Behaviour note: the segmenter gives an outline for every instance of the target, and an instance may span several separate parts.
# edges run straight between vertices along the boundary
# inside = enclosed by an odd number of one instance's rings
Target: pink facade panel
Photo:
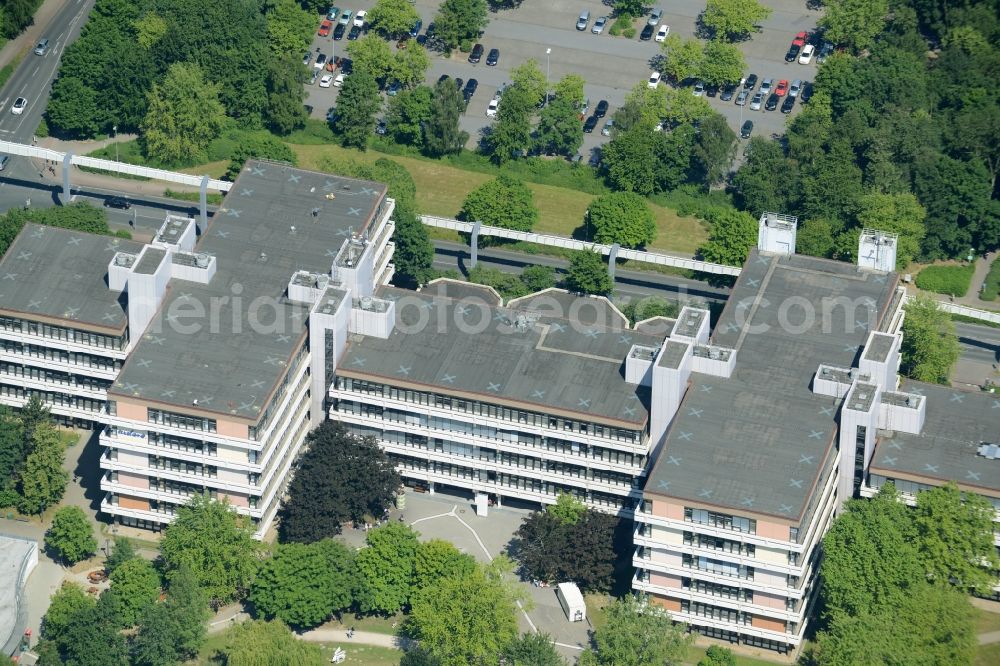
[[[129,403],[118,400],[116,404],[116,412],[118,417],[144,423],[148,420],[147,408],[145,405],[141,405]]]
[[[766,521],[758,520],[756,530],[757,536],[784,541],[789,541],[790,535],[789,525],[768,522]]]
[[[219,501],[226,500],[233,506],[238,507],[249,507],[248,496],[239,494],[226,494],[220,493],[218,496]]]
[[[677,589],[681,588],[681,580],[679,576],[667,575],[650,571],[650,583],[662,587],[677,588]]]
[[[683,520],[684,515],[683,506],[675,503],[659,500],[652,500],[652,511],[653,515],[660,517],[677,520]]]
[[[764,570],[758,568],[755,572],[754,580],[755,582],[777,587],[787,587],[787,578],[786,574],[777,573]]]
[[[217,430],[218,434],[223,436],[242,439],[248,439],[248,428],[246,424],[232,422],[221,420],[217,420]]]
[[[774,595],[758,591],[754,591],[753,596],[753,603],[756,605],[777,609],[786,609],[786,598],[782,596]]]
[[[122,484],[122,485],[134,488],[147,489],[149,488],[149,481],[147,476],[134,474],[120,471],[118,474],[118,483]]]

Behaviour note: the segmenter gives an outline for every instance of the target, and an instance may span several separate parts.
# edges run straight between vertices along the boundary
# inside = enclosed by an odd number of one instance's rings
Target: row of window
[[[752,614],[731,609],[689,600],[681,600],[681,612],[687,613],[716,620],[746,625],[752,625]]]
[[[43,368],[0,361],[0,373],[10,376],[30,378],[34,380],[60,384],[71,387],[95,391],[106,391],[111,384],[110,380],[102,379]]]
[[[416,404],[441,408],[539,427],[578,433],[634,444],[641,444],[642,430],[622,429],[586,422],[562,418],[540,413],[514,409],[475,400],[460,399],[445,395],[399,388],[368,381],[337,376],[335,385],[336,389],[369,394]]]
[[[57,340],[68,341],[96,347],[120,350],[127,346],[127,335],[117,336],[109,336],[90,332],[77,329],[38,323],[33,321],[4,316],[0,316],[0,330],[43,337]]]
[[[168,411],[156,409],[147,409],[147,420],[148,422],[180,429],[199,430],[206,432],[213,433],[217,433],[217,423],[215,419],[186,415]]]
[[[684,516],[685,521],[692,522],[718,528],[737,531],[750,534],[756,534],[756,520],[743,517],[734,516],[701,509],[685,507]]]
[[[109,371],[119,371],[123,365],[121,360],[84,352],[71,352],[66,350],[2,339],[0,343],[0,348],[3,352],[76,365],[83,367]]]
[[[4,384],[0,384],[0,395],[27,400],[32,396],[37,396],[47,405],[88,411],[96,414],[104,411],[105,401],[87,398],[58,392],[29,389],[19,386]]]
[[[159,447],[190,453],[209,456],[217,456],[217,444],[213,442],[208,442],[164,433],[156,431],[147,431],[147,437],[150,444]],[[256,452],[250,451],[249,453],[256,455]]]
[[[275,409],[284,397],[288,389],[289,383],[308,353],[308,346],[303,344],[292,360],[282,378],[281,383],[256,425],[248,427],[248,438],[254,441],[258,441],[258,435],[263,433],[266,429],[271,419],[274,415]]]
[[[719,560],[699,555],[695,556],[686,553],[682,555],[682,565],[687,568],[692,568],[712,574],[739,578],[744,579],[749,581],[753,581],[755,571],[754,567],[747,566],[736,563]]]
[[[752,557],[755,556],[755,544],[744,544],[740,542],[702,534],[685,531],[683,534],[683,544],[690,546],[694,546],[702,548]]]

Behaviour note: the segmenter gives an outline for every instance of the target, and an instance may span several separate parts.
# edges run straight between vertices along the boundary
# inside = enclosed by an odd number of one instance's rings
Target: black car
[[[461,77],[457,77],[454,79],[456,86],[460,92],[463,90],[463,85],[464,81]]]
[[[446,74],[442,74],[439,78],[437,82],[439,84],[444,81],[448,80],[450,77]]]
[[[800,50],[800,45],[792,44],[789,49],[785,55],[785,61],[790,63],[795,61],[799,54]]]
[[[602,118],[606,115],[608,108],[608,102],[605,100],[600,100],[595,109],[594,116],[596,118]]]
[[[781,106],[781,112],[785,114],[790,114],[793,108],[796,98],[791,96],[787,96],[784,100]]]
[[[740,136],[744,139],[748,139],[751,135],[753,128],[753,122],[750,120],[746,120],[743,124],[740,131]]]
[[[705,89],[705,94],[709,97],[713,98],[717,96],[719,90],[719,86],[715,85],[708,85]]]
[[[344,24],[338,23],[334,30],[333,35],[333,40],[342,40],[348,27]]]
[[[730,101],[733,99],[737,86],[736,84],[728,84],[722,87],[720,98],[721,101]]]
[[[375,128],[375,133],[379,135],[385,135],[387,131],[387,126],[385,120],[379,120]]]
[[[477,43],[473,48],[469,56],[468,61],[473,64],[478,64],[482,57],[484,52],[484,48],[481,44]]]
[[[640,35],[640,40],[645,41],[651,40],[655,32],[656,26],[647,24],[643,29]]]
[[[409,33],[410,37],[416,37],[419,33],[422,27],[422,20],[418,19],[414,25],[411,29]]]
[[[768,98],[765,104],[765,111],[772,111],[776,109],[781,98],[776,94],[771,94]]]
[[[750,74],[746,79],[744,83],[744,88],[748,90],[752,90],[756,87],[758,80],[758,76],[755,74]]]
[[[498,64],[500,52],[498,48],[494,48],[490,50],[487,56],[486,63],[489,66],[495,66]]]
[[[807,103],[813,93],[813,86],[811,82],[805,82],[799,94],[799,99],[800,97],[802,103]]]
[[[361,35],[362,30],[361,26],[353,25],[348,34],[347,39],[351,41],[358,39]]]
[[[478,87],[478,81],[473,78],[468,80],[462,92],[466,103],[467,104],[476,91]]]
[[[596,114],[587,118],[584,124],[583,129],[584,133],[591,133],[596,126],[599,120],[598,116]]]
[[[345,75],[349,75],[353,70],[353,63],[352,59],[346,58],[340,58],[340,66],[341,72]]]
[[[132,205],[126,198],[118,196],[112,196],[104,200],[104,207],[115,208],[126,210],[130,209]]]

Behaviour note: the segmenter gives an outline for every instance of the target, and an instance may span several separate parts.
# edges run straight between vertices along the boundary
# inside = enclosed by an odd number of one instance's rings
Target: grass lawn
[[[737,666],[773,666],[776,664],[787,664],[787,662],[772,661],[740,655],[734,652],[735,661]],[[695,666],[705,655],[707,647],[696,646],[692,646],[688,651],[684,664]]]
[[[1000,643],[978,646],[974,661],[974,666],[994,666],[1000,662]]]
[[[612,603],[613,600],[607,595],[595,593],[590,593],[585,596],[585,601],[587,613],[587,618],[595,630],[603,627],[606,622],[606,614],[604,607],[608,604]]]
[[[488,174],[456,168],[443,163],[403,156],[387,155],[371,150],[364,153],[334,145],[292,145],[301,168],[322,170],[325,159],[357,159],[370,163],[381,157],[392,159],[406,168],[413,177],[417,191],[417,206],[422,213],[443,217],[456,217],[467,194],[493,177]],[[540,219],[534,231],[570,237],[583,232],[583,215],[594,196],[576,190],[548,185],[528,183],[540,213]],[[657,223],[657,238],[650,248],[690,255],[708,237],[705,225],[694,217],[683,218],[670,209],[651,204]]]
[[[996,631],[1000,631],[1000,614],[987,611],[982,609],[976,608],[976,619],[975,630],[976,634],[991,632]]]
[[[323,651],[328,660],[331,657],[336,647],[343,647],[347,653],[346,664],[363,664],[367,666],[397,666],[403,654],[401,650],[390,648],[357,644],[335,644],[323,645]],[[220,633],[208,636],[195,662],[199,666],[213,666],[223,663],[212,658],[217,651],[224,647],[228,639],[228,630]]]
[[[369,616],[357,618],[350,614],[345,614],[341,620],[332,620],[324,624],[323,628],[346,629],[353,627],[359,631],[365,631],[389,635],[398,635],[400,627],[405,619],[402,613],[386,618],[378,616]]]

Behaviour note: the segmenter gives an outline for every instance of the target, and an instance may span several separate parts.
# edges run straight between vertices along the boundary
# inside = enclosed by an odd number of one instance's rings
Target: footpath
[[[33,23],[29,26],[17,37],[8,41],[0,51],[0,69],[11,62],[21,52],[34,44],[40,39],[45,28],[53,17],[65,13],[66,7],[70,4],[70,0],[45,0],[35,14]]]

